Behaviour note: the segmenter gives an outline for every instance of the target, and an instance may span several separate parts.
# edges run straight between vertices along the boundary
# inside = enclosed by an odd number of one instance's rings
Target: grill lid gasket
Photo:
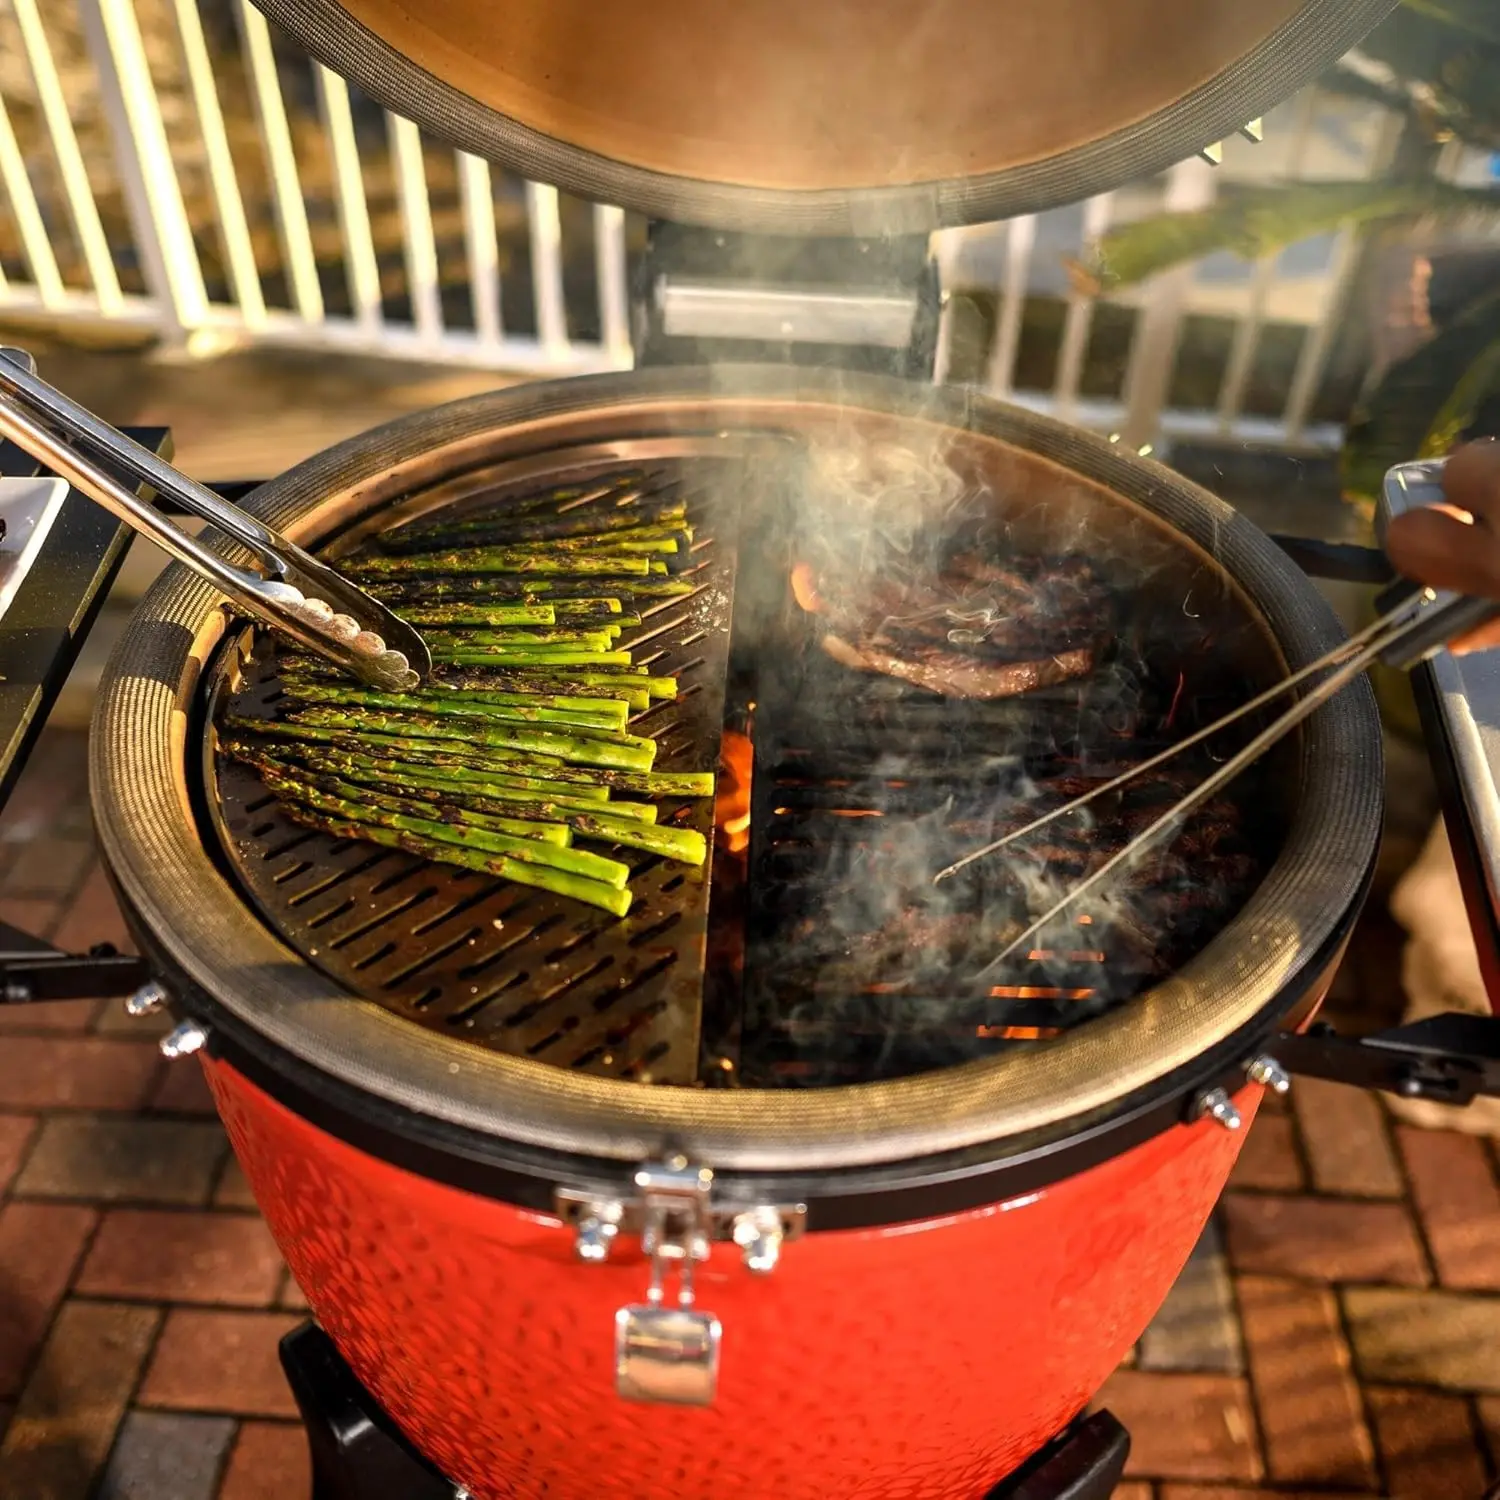
[[[1300,799],[1283,853],[1245,910],[1183,971],[1123,1009],[1024,1057],[1002,1057],[919,1077],[798,1094],[636,1087],[442,1041],[349,998],[269,934],[212,864],[193,818],[187,747],[200,670],[226,629],[213,591],[171,570],[153,589],[118,648],[100,695],[91,745],[92,788],[101,848],[129,911],[187,988],[213,995],[232,1025],[297,1076],[320,1074],[400,1116],[402,1132],[600,1161],[639,1162],[673,1145],[726,1171],[843,1171],[970,1151],[1108,1116],[1278,1016],[1362,900],[1378,837],[1381,794],[1378,718],[1366,684],[1319,710],[1301,747]],[[1165,470],[1056,423],[967,394],[829,372],[720,368],[712,371],[657,371],[520,388],[456,403],[391,424],[311,459],[261,491],[254,507],[297,540],[317,543],[445,476],[574,441],[619,439],[629,435],[883,423],[941,429],[981,452],[1150,519],[1225,568],[1295,668],[1323,653],[1341,634],[1326,604],[1265,536],[1224,504]]]

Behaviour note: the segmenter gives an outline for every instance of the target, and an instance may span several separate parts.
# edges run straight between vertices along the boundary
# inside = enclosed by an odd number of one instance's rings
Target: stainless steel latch
[[[722,1326],[715,1315],[695,1308],[694,1267],[708,1258],[713,1241],[731,1241],[740,1247],[743,1263],[753,1274],[770,1274],[778,1262],[782,1244],[802,1233],[805,1206],[737,1206],[713,1202],[713,1172],[679,1155],[637,1169],[632,1196],[613,1199],[577,1189],[559,1188],[554,1197],[559,1216],[574,1228],[576,1252],[587,1263],[606,1261],[619,1233],[638,1234],[651,1268],[645,1302],[620,1307],[615,1316],[615,1372],[617,1393],[628,1400],[705,1406],[713,1400],[717,1384]],[[675,1267],[677,1278],[676,1303],[668,1299],[667,1280]]]

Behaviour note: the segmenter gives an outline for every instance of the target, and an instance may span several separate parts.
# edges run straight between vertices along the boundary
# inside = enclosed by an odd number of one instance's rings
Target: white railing
[[[410,122],[380,110],[327,70],[291,52],[247,0],[0,0],[0,316],[131,324],[196,353],[248,340],[549,375],[629,367],[627,244],[633,226],[618,207],[576,204],[427,138]],[[1097,303],[1069,286],[1063,262],[1113,223],[1165,207],[1203,207],[1228,178],[1342,178],[1378,170],[1391,146],[1393,125],[1378,109],[1307,92],[1264,121],[1263,142],[1226,141],[1220,166],[1195,158],[1163,176],[1063,211],[935,235],[934,246],[950,296],[980,295],[994,306],[988,346],[971,372],[956,369],[953,318],[944,316],[938,378],[968,378],[1008,398],[1114,434],[1134,446],[1197,435],[1305,447],[1337,444],[1339,415],[1318,408],[1358,246],[1346,233],[1249,267],[1218,256]],[[1217,319],[1224,362],[1211,391],[1200,377],[1185,399],[1178,380],[1194,319]],[[1262,357],[1270,327],[1300,331],[1296,360],[1268,405]],[[1104,302],[1133,319],[1123,356],[1103,362],[1092,354]],[[1056,316],[1040,380],[1027,313],[1047,304]]]
[[[290,55],[248,0],[0,0],[0,174],[11,233],[0,241],[0,315],[137,324],[193,351],[209,352],[244,339],[542,374],[572,373],[629,366],[623,213],[606,205],[585,212],[585,230],[593,239],[595,307],[580,311],[565,295],[565,264],[577,259],[564,241],[557,191],[494,171],[485,163],[425,138],[412,123],[376,109],[323,67]],[[531,296],[513,328],[502,314],[504,283],[519,256]],[[431,187],[441,176],[444,199],[441,230]],[[383,215],[375,219],[371,190],[376,176]]]
[[[1328,96],[1313,88],[1207,155],[1180,163],[1160,179],[1097,197],[1076,208],[937,236],[944,285],[953,293],[999,285],[999,302],[985,385],[1011,400],[1114,435],[1138,448],[1176,438],[1218,438],[1288,447],[1333,447],[1341,437],[1340,422],[1313,417],[1347,297],[1358,241],[1349,231],[1249,264],[1226,255],[1178,268],[1099,300],[1134,312],[1128,348],[1112,391],[1082,389],[1098,302],[1071,286],[1065,267],[1110,226],[1165,209],[1189,211],[1209,206],[1226,181],[1343,180],[1374,173],[1387,162],[1399,122],[1376,107]],[[1026,387],[1017,368],[1023,317],[1039,296],[1064,304],[1052,381],[1043,387]],[[1193,405],[1173,398],[1189,321],[1194,318],[1218,320],[1224,357],[1212,391],[1200,375]],[[1270,409],[1252,410],[1247,402],[1268,324],[1297,332],[1300,347]]]

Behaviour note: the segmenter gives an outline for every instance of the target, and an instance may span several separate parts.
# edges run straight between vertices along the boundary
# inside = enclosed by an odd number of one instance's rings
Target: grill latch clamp
[[[675,1155],[640,1167],[634,1175],[635,1192],[627,1198],[610,1198],[575,1189],[559,1188],[554,1197],[559,1216],[574,1229],[576,1254],[584,1261],[597,1264],[607,1260],[619,1232],[638,1234],[651,1271],[645,1302],[619,1307],[615,1317],[615,1376],[617,1393],[628,1400],[685,1405],[710,1405],[716,1392],[722,1327],[717,1317],[695,1307],[694,1270],[708,1258],[714,1240],[737,1243],[745,1265],[753,1274],[770,1274],[778,1262],[782,1244],[800,1234],[806,1218],[803,1205],[739,1207],[713,1202],[714,1174],[710,1168],[692,1165],[685,1156]],[[675,1304],[668,1299],[667,1282],[674,1268],[678,1279]]]

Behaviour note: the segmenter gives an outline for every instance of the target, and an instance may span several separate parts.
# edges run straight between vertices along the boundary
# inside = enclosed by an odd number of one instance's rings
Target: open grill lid
[[[452,0],[419,6],[408,0],[254,0],[313,55],[375,98],[455,145],[578,195],[677,221],[745,231],[875,235],[987,220],[1074,201],[1160,170],[1222,139],[1311,81],[1393,8],[1394,0],[953,0]]]

